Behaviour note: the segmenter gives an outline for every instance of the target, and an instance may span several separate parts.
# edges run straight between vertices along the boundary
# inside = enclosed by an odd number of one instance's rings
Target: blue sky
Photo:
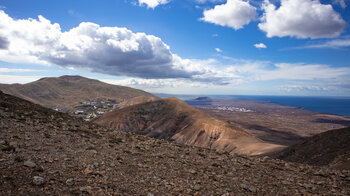
[[[114,0],[97,1],[93,0],[58,1],[0,0],[0,83],[26,83],[42,77],[72,74],[94,78],[110,83],[124,85],[159,93],[194,94],[256,94],[265,95],[350,96],[350,35],[349,31],[350,11],[350,0],[323,1],[313,0],[272,0],[268,1],[222,0]]]

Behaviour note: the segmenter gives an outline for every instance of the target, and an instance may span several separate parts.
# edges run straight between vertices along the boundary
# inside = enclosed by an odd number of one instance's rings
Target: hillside
[[[276,157],[280,159],[288,161],[308,164],[313,165],[324,166],[328,165],[330,167],[337,169],[346,169],[350,170],[350,127],[346,128],[328,131],[314,136],[296,144],[286,149],[279,153]]]
[[[141,96],[156,98],[151,94],[137,89],[104,83],[97,80],[85,78],[80,76],[62,76],[57,78],[53,77],[43,78],[37,81],[26,84],[16,84],[10,85],[4,84],[0,84],[0,89],[5,93],[13,95],[47,107],[53,108],[55,107],[71,109],[85,101],[94,101],[98,99],[110,99],[119,103],[129,99]]]
[[[54,111],[15,97],[0,92],[0,166],[1,170],[0,181],[0,195],[151,195],[245,195],[249,194],[276,195],[288,193],[295,194],[337,194],[350,195],[349,183],[350,177],[350,171],[334,171],[323,168],[313,167],[271,159],[266,157],[262,158],[247,157],[234,154],[223,153],[207,149],[177,144],[163,140],[159,140],[123,132],[115,131],[72,117],[67,114]]]
[[[282,148],[282,146],[267,143],[228,123],[214,118],[197,110],[176,98],[165,99],[136,105],[108,113],[96,119],[95,123],[119,130],[133,132],[151,137],[169,140],[173,140],[179,143],[215,149],[249,155],[256,155],[277,150]]]

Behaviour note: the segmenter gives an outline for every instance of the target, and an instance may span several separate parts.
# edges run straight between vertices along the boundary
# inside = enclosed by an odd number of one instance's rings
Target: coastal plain
[[[309,137],[329,130],[342,128],[350,126],[350,117],[324,113],[314,112],[300,108],[281,105],[266,102],[248,101],[238,101],[214,99],[206,98],[207,99],[187,101],[187,103],[208,114],[219,119],[224,120],[265,141],[271,143],[288,146],[292,145]]]

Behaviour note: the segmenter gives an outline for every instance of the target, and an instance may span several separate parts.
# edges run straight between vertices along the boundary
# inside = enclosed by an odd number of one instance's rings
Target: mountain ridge
[[[171,140],[188,145],[192,145],[220,150],[252,155],[258,155],[266,152],[283,148],[279,145],[269,144],[230,124],[224,121],[219,120],[192,107],[177,98],[173,97],[135,105],[105,114],[94,120],[95,123],[119,130],[137,133],[151,137]]]
[[[0,90],[6,93],[16,96],[47,107],[59,106],[60,107],[71,109],[83,101],[92,101],[101,98],[113,99],[120,102],[133,98],[141,96],[156,98],[156,96],[144,91],[127,87],[109,84],[93,79],[77,76],[64,75],[59,77],[46,77],[30,83],[24,84],[16,84],[12,85],[8,84],[0,84]]]

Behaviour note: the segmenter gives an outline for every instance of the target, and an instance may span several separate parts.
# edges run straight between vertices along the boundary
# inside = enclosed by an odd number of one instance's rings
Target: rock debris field
[[[112,130],[71,116],[42,107],[12,96],[0,92],[0,195],[143,195],[148,196],[169,195],[291,195],[304,193],[317,194],[329,194],[350,195],[350,170],[331,170],[326,167],[318,167],[286,162],[265,157],[249,157],[201,148],[177,144],[163,140],[154,139],[134,134]]]

